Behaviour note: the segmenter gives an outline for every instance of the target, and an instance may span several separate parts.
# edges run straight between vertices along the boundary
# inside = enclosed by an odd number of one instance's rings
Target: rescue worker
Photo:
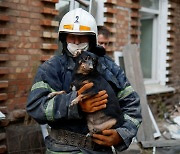
[[[119,100],[119,104],[122,109],[124,117],[124,122],[121,128],[104,130],[101,134],[94,134],[93,137],[87,137],[88,129],[86,122],[85,113],[90,113],[106,108],[106,105],[108,96],[105,90],[101,91],[96,95],[86,99],[76,105],[70,106],[71,101],[86,90],[92,87],[93,83],[87,83],[77,91],[71,89],[72,74],[75,64],[74,60],[76,59],[77,55],[84,51],[93,52],[93,48],[95,48],[97,44],[97,26],[95,20],[91,14],[80,8],[79,8],[66,13],[61,21],[59,28],[59,39],[63,45],[62,55],[57,55],[44,63],[39,67],[32,87],[28,98],[27,107],[27,111],[31,117],[32,117],[40,124],[48,124],[51,129],[48,136],[45,139],[45,144],[47,148],[47,153],[51,154],[68,153],[95,153],[99,154],[112,153],[112,145],[118,152],[128,148],[132,140],[132,138],[136,136],[138,128],[141,122],[142,118],[141,116],[140,101],[138,94],[134,91],[121,68],[119,68],[107,55],[100,55],[99,60],[100,66],[99,71],[101,74],[107,81],[112,82],[116,85],[115,90]],[[59,95],[50,96],[49,93],[60,91]]]
[[[107,50],[109,44],[109,40],[110,36],[111,35],[109,30],[104,26],[100,26],[96,27],[98,28],[98,43],[101,47],[102,46]]]

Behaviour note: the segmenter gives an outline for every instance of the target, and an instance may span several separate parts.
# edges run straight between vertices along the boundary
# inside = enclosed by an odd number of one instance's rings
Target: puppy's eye
[[[87,61],[89,58],[89,56],[87,56],[86,59]]]

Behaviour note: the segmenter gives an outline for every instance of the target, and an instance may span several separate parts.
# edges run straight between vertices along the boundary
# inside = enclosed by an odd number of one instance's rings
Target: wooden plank
[[[180,146],[180,140],[157,140],[153,141],[142,141],[141,143],[143,147],[143,148],[158,147],[167,147],[176,146]]]
[[[147,98],[146,96],[144,84],[142,72],[140,62],[139,53],[136,45],[127,45],[123,50],[123,55],[124,59],[125,69],[127,77],[130,82],[132,86],[139,95],[140,97],[140,99],[142,111],[141,111],[143,119],[142,118],[142,123],[139,129],[137,136],[137,140],[140,141],[152,141],[154,140],[153,135],[153,131],[152,122],[149,114],[147,102]]]

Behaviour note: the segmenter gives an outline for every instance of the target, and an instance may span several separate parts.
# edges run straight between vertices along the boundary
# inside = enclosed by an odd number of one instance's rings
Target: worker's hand
[[[87,83],[84,85],[77,91],[78,95],[78,96],[87,90],[91,88],[92,88],[93,84],[94,83],[90,82],[88,83]]]
[[[93,96],[81,101],[80,103],[79,101],[80,108],[81,106],[82,111],[90,113],[100,110],[104,108],[106,108],[106,106],[108,95],[104,89],[103,91],[101,91],[97,94]]]
[[[98,144],[101,145],[105,146],[109,146],[116,145],[123,142],[123,141],[121,137],[115,129],[110,129],[102,131],[102,134],[93,134],[93,141]]]

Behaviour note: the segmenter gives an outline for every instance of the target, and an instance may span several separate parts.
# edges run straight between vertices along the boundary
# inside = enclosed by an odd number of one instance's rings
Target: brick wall
[[[140,43],[139,38],[139,25],[140,27],[139,20],[139,8],[140,10],[139,0],[124,0],[120,1],[117,1],[117,13],[115,17],[117,20],[117,24],[115,25],[116,31],[117,32],[115,36],[116,38],[115,46],[115,50],[121,51],[123,47],[129,43],[133,43],[138,44]]]
[[[132,43],[138,44],[140,43],[139,36],[140,32],[139,31],[139,25],[140,27],[139,20],[139,8],[140,10],[139,0],[120,0],[122,1],[114,0],[106,0],[104,4],[105,9],[106,8],[104,13],[105,19],[104,25],[109,29],[112,35],[110,39],[110,47],[107,52],[112,58],[113,56],[113,51],[121,51],[125,44]]]
[[[54,31],[54,27],[58,26],[58,22],[53,20],[54,16],[59,13],[54,9],[57,0],[44,0],[40,1],[16,0],[7,0],[5,1],[0,1],[1,10],[0,13],[1,24],[0,25],[0,50],[1,58],[0,73],[1,93],[0,98],[1,102],[7,106],[9,111],[20,108],[24,108],[26,103],[27,95],[32,83],[32,80],[39,64],[43,61],[49,58],[53,55],[55,50],[57,49],[57,45],[55,43],[55,39],[57,38],[57,34]]]
[[[58,26],[58,22],[54,20],[54,16],[59,13],[55,10],[55,4],[59,1],[57,0],[2,0],[0,2],[0,110],[6,115],[6,119],[0,121],[0,126],[7,126],[12,123],[14,124],[24,119],[25,113],[25,109],[28,93],[30,89],[35,74],[38,66],[42,62],[46,60],[52,56],[57,48],[55,41],[57,35],[54,28]],[[7,152],[6,145],[0,145],[0,153]],[[3,129],[0,134],[0,140],[3,144],[3,140],[6,138]]]
[[[169,41],[171,42],[170,51],[169,55],[170,57],[170,61],[169,59],[170,67],[169,69],[170,73],[169,80],[168,84],[176,89],[177,96],[178,94],[179,96],[179,102],[180,100],[180,64],[179,66],[180,62],[180,1],[176,0],[172,0],[169,2],[170,6],[169,11],[170,13],[169,18],[171,27],[172,27],[169,31],[170,37]]]

